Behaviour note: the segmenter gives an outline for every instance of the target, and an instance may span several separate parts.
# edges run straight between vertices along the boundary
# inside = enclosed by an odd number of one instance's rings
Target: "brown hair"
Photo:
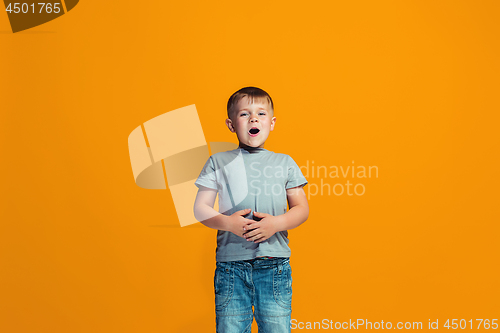
[[[228,118],[230,118],[234,108],[242,98],[247,97],[252,104],[256,98],[259,101],[265,100],[269,104],[271,109],[270,111],[274,114],[274,105],[272,100],[269,94],[263,90],[259,88],[255,87],[245,87],[232,94],[228,101],[227,106],[227,112]]]

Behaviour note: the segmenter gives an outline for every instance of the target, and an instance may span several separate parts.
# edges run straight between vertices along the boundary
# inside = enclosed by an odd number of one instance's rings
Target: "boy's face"
[[[267,102],[261,102],[254,99],[254,103],[250,103],[249,99],[245,95],[238,103],[235,107],[231,116],[231,119],[226,119],[226,124],[232,133],[236,133],[238,138],[240,147],[249,146],[247,147],[263,148],[265,142],[269,136],[269,132],[273,130],[276,121],[276,117],[273,117],[270,106]]]

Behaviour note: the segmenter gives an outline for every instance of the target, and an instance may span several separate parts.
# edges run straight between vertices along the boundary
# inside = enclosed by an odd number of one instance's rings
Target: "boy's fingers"
[[[234,214],[240,215],[244,215],[248,214],[251,210],[252,209],[245,209],[238,211]]]
[[[260,217],[264,217],[268,215],[269,214],[257,212],[254,212],[254,216],[255,215],[259,217],[260,215]]]
[[[257,234],[247,235],[247,240],[253,241],[254,240],[261,237],[261,234],[259,233],[255,233]]]
[[[256,235],[261,233],[259,232],[261,231],[257,230],[253,229],[255,230],[251,230],[245,233],[245,234],[247,237],[248,238],[254,237]]]
[[[245,238],[247,238],[247,239],[253,236],[253,235],[250,234],[250,232],[248,232],[244,234]]]
[[[250,223],[244,226],[244,230],[253,230],[259,228],[259,227],[258,223],[253,222],[251,223]]]
[[[253,241],[257,243],[258,242],[260,242],[266,239],[263,239],[266,237],[263,236],[261,237],[259,237],[253,240]]]

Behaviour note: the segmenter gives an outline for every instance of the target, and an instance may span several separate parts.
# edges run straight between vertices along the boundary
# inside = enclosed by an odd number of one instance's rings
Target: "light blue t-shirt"
[[[246,218],[254,220],[253,211],[266,213],[275,216],[284,214],[287,210],[287,202],[286,189],[306,185],[307,181],[293,159],[288,155],[274,152],[261,148],[253,148],[249,149],[237,148],[237,149],[215,154],[208,159],[195,183],[197,187],[205,187],[217,190],[219,197],[219,213],[226,215],[230,215],[237,211],[250,208],[252,212]],[[291,253],[288,243],[288,234],[287,230],[278,232],[263,242],[257,243],[251,242],[230,232],[218,230],[217,238],[216,261],[221,262],[253,259],[259,256],[284,257],[289,257]]]

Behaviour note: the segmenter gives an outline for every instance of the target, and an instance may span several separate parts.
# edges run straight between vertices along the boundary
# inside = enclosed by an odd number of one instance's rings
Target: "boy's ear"
[[[232,123],[231,119],[227,118],[229,119],[226,119],[226,124],[230,131],[233,133],[235,132],[235,130]]]
[[[273,131],[276,121],[276,117],[273,117],[271,121],[271,124],[270,131]]]

